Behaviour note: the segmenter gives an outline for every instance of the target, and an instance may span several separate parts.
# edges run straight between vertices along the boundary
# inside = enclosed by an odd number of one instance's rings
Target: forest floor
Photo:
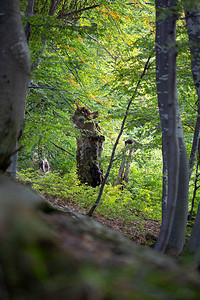
[[[127,221],[122,218],[112,217],[108,218],[97,212],[95,212],[93,216],[94,219],[99,222],[103,225],[111,229],[119,232],[131,240],[138,244],[143,245],[147,245],[151,247],[155,244],[160,230],[161,222],[157,220],[147,219],[141,216],[133,219],[137,219],[137,221]],[[47,195],[43,197],[45,197],[47,201],[51,202],[55,206],[61,209],[66,207],[73,212],[85,215],[88,211],[76,203],[63,199],[52,197]]]

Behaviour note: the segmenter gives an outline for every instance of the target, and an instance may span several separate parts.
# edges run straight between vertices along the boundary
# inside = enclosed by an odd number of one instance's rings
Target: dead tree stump
[[[74,123],[78,129],[81,135],[77,139],[77,150],[76,154],[77,166],[77,172],[79,180],[83,183],[86,183],[92,187],[96,187],[102,183],[103,176],[103,172],[100,166],[99,158],[101,158],[103,149],[103,144],[105,137],[101,133],[100,127],[97,122],[93,120],[98,117],[98,111],[94,112],[90,111],[84,107],[79,107],[79,105],[71,119]]]
[[[45,156],[44,158],[40,159],[39,164],[40,173],[49,173],[50,171],[50,167],[48,162]]]
[[[116,182],[115,186],[116,185],[122,184],[122,181],[128,182],[129,177],[129,173],[131,162],[132,156],[133,158],[133,154],[135,151],[136,150],[132,147],[130,148],[127,147],[131,145],[133,146],[134,144],[134,140],[130,139],[129,139],[125,141],[125,144],[123,152],[122,161],[119,170]],[[128,156],[127,157],[126,153],[129,148],[129,152]],[[125,168],[125,164],[126,164],[126,168]],[[124,171],[124,167],[125,169],[125,173]]]

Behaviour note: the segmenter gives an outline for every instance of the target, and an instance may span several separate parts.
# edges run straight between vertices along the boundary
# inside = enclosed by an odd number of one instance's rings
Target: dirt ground
[[[115,217],[107,218],[102,215],[95,212],[93,218],[105,226],[119,232],[124,235],[131,240],[138,244],[143,245],[149,245],[150,247],[154,245],[157,239],[160,230],[161,222],[157,220],[147,219],[143,217],[139,218],[139,221],[135,222],[134,221],[128,222],[120,218]],[[76,203],[70,202],[72,201],[58,199],[46,196],[46,200],[51,202],[51,203],[60,209],[68,207],[71,211],[84,215],[88,212],[82,207],[81,207]]]

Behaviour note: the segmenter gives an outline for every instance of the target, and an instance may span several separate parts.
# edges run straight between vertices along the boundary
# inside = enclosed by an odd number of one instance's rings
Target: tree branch
[[[69,16],[75,14],[77,14],[84,11],[93,9],[97,7],[99,7],[99,5],[92,5],[94,6],[85,7],[85,8],[74,11],[71,12],[64,15],[62,16],[64,17]]]
[[[134,92],[133,95],[129,101],[127,106],[125,115],[122,122],[120,131],[113,147],[113,148],[110,160],[105,177],[100,188],[99,194],[94,204],[90,210],[87,214],[88,216],[92,217],[93,213],[101,199],[105,185],[109,176],[113,161],[114,160],[115,152],[121,136],[123,132],[126,120],[127,119],[130,107],[137,93],[137,91],[142,79],[149,68],[150,66],[149,62],[151,57],[151,55],[150,55],[147,60],[145,64],[144,69],[138,81]]]
[[[51,141],[52,144],[56,147],[65,152],[74,157],[76,156],[65,149],[63,147],[59,146],[53,142]]]

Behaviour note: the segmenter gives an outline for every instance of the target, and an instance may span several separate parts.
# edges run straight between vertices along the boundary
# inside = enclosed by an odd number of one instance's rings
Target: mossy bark
[[[78,177],[82,183],[86,183],[92,187],[96,187],[102,183],[103,176],[103,172],[100,166],[99,158],[101,158],[103,149],[103,144],[105,137],[101,134],[101,130],[99,124],[93,120],[98,116],[98,112],[91,112],[84,107],[78,107],[75,113],[72,117],[72,120],[80,132],[79,137],[77,137],[77,153],[76,151],[77,169]]]

